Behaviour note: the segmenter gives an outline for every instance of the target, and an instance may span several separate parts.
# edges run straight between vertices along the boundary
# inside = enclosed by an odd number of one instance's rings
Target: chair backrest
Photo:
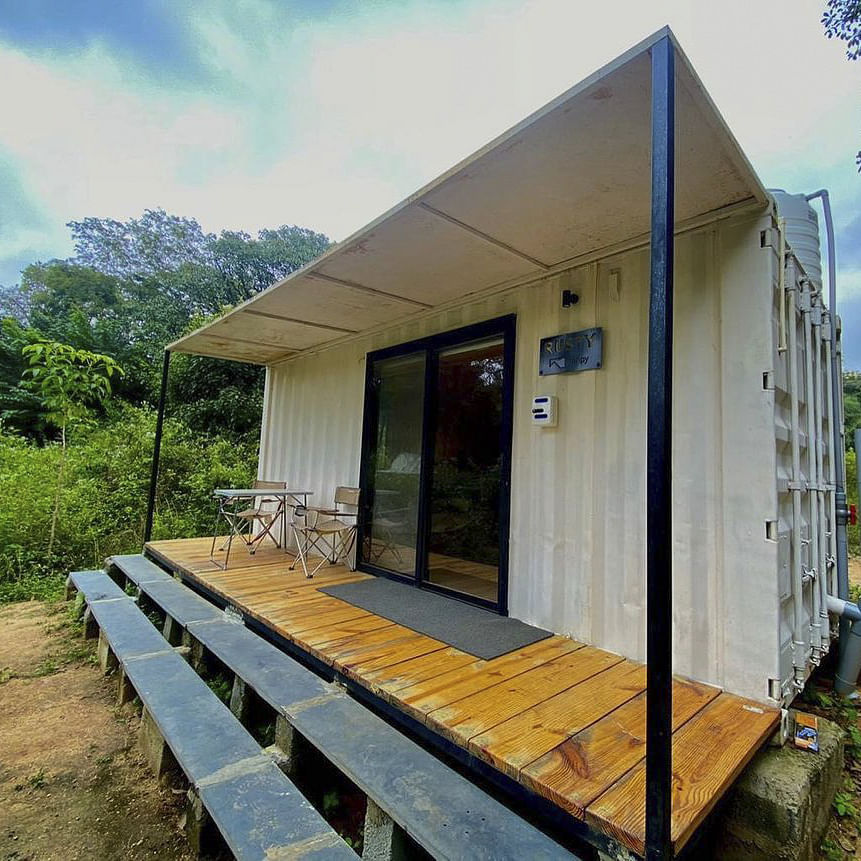
[[[252,485],[252,489],[262,489],[283,490],[287,489],[287,481],[272,481],[255,479]]]
[[[360,495],[360,488],[340,486],[336,488],[334,501],[336,505],[341,505],[358,506]]]

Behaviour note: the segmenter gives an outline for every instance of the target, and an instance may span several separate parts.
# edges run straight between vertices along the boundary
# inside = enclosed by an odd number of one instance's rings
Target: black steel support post
[[[674,52],[670,40],[666,36],[651,48],[652,86],[651,212],[649,340],[648,349],[647,513],[647,697],[646,758],[646,861],[671,858],[672,726],[672,382],[674,207]]]
[[[147,509],[144,533],[144,543],[148,542],[151,538],[155,506],[161,444],[165,410],[170,357],[170,351],[165,349],[163,360],[162,375],[152,462]]]

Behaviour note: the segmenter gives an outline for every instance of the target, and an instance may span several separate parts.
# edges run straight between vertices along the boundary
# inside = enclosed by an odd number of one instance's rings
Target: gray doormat
[[[489,660],[552,636],[552,632],[449,598],[381,577],[374,577],[363,581],[320,588],[319,591],[354,605],[482,659]]]

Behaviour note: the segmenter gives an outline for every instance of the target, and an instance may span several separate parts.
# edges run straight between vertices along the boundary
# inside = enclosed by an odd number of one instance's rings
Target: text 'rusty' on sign
[[[544,375],[575,372],[602,368],[603,332],[602,328],[594,328],[568,333],[540,339],[539,374]]]

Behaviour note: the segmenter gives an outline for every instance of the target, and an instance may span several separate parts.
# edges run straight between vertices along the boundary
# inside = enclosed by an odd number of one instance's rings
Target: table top
[[[239,489],[223,488],[218,488],[213,491],[214,495],[223,497],[244,496],[268,496],[277,497],[300,496],[307,497],[315,494],[313,491],[300,489],[258,488]]]

